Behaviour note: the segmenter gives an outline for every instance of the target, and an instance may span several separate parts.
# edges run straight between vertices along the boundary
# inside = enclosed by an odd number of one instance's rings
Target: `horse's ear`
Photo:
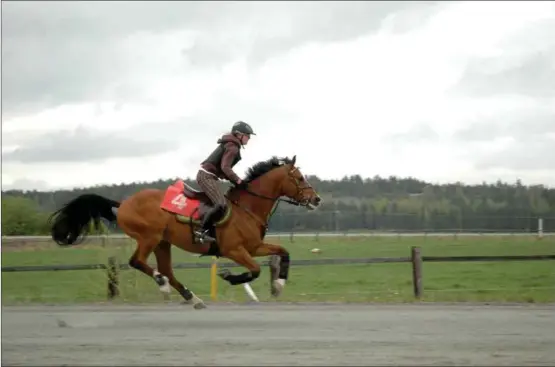
[[[294,155],[291,162],[292,166],[294,166],[296,161],[296,155]]]

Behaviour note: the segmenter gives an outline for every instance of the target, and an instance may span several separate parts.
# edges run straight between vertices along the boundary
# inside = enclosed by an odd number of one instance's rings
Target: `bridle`
[[[298,170],[297,166],[292,169],[288,171],[288,178],[293,181],[297,190],[295,197],[303,199],[292,200],[288,198],[284,198],[280,196],[274,198],[259,194],[249,190],[248,188],[243,189],[244,191],[253,196],[259,197],[264,199],[280,202],[284,202],[292,205],[299,206],[307,206],[311,203],[309,198],[305,198],[303,194],[305,190],[314,189],[309,185],[303,188],[301,185],[301,180],[297,178],[292,174]]]
[[[229,199],[233,204],[246,211],[249,215],[253,216],[264,228],[266,232],[269,221],[277,209],[281,201],[295,206],[301,206],[306,207],[310,205],[310,199],[304,197],[304,190],[313,189],[311,185],[304,187],[300,186],[302,181],[293,175],[298,169],[298,167],[294,167],[288,171],[288,178],[294,182],[297,192],[295,197],[300,199],[292,200],[288,198],[283,198],[282,196],[272,197],[267,196],[251,191],[248,187],[249,183],[246,188],[239,189],[250,195],[272,201],[276,201],[265,222],[258,217],[250,210],[239,205],[238,201]]]

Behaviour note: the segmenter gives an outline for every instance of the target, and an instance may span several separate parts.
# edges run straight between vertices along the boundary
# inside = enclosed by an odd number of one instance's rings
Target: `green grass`
[[[423,263],[424,301],[551,302],[555,302],[555,261],[514,261],[498,262]],[[547,237],[540,241],[530,236],[482,237],[459,237],[447,236],[442,238],[426,237],[323,238],[319,240],[299,238],[292,243],[287,239],[268,238],[268,242],[281,242],[291,253],[292,259],[326,258],[401,257],[409,256],[411,246],[420,246],[424,256],[491,255],[524,255],[555,254],[555,237]],[[375,264],[312,266],[292,266],[290,279],[279,301],[399,302],[413,302],[411,264]],[[107,288],[106,273],[100,270],[85,271],[2,273],[2,304],[27,303],[67,303],[98,302],[106,300]],[[88,246],[69,248],[51,248],[4,252],[2,256],[2,266],[20,265],[105,263],[109,256],[116,256],[120,262],[126,263],[134,248],[130,243],[126,245]],[[158,302],[164,299],[152,280],[135,270],[125,270],[120,273],[120,302]],[[209,301],[210,274],[208,269],[176,270],[176,276],[200,296]],[[218,286],[218,300],[243,302],[248,299],[242,287],[233,287],[219,279]],[[269,273],[265,268],[262,277],[251,284],[261,300],[269,300]],[[201,259],[174,247],[173,262],[211,262],[209,258]],[[309,251],[316,247],[323,251],[315,255]],[[170,299],[178,301],[180,297],[173,292]],[[155,264],[153,255],[148,262]]]

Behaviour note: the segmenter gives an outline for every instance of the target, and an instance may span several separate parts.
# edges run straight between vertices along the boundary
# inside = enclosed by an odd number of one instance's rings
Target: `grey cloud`
[[[197,147],[197,142],[212,139],[215,144],[220,134],[230,130],[234,122],[241,120],[249,122],[255,131],[260,132],[261,127],[268,129],[270,124],[280,129],[289,129],[293,116],[285,109],[279,106],[273,105],[265,101],[252,101],[244,99],[230,92],[222,92],[214,96],[213,104],[219,107],[201,112],[192,117],[185,117],[165,122],[145,122],[133,128],[135,137],[148,138],[152,136],[169,136],[180,141],[183,147],[192,146]]]
[[[456,132],[452,137],[453,142],[459,144],[465,149],[463,156],[474,163],[475,168],[481,170],[500,168],[522,171],[543,170],[555,170],[555,154],[555,140],[550,135],[555,136],[555,111],[535,109],[520,111],[511,111],[496,117],[471,122],[468,126]],[[489,143],[499,138],[512,138],[511,142],[500,150],[492,151]]]
[[[534,98],[546,99],[555,97],[555,18],[535,23],[522,31],[519,35],[505,41],[500,46],[504,55],[496,57],[474,59],[470,61],[459,81],[450,93],[457,94],[466,94],[478,97],[507,94],[519,94]]]
[[[499,128],[496,124],[486,123],[472,123],[465,127],[455,132],[452,136],[454,140],[465,142],[478,142],[489,141],[496,138],[500,137],[501,134],[505,134],[504,130]]]
[[[196,2],[42,2],[3,2],[2,28],[3,92],[3,113],[15,114],[71,102],[79,102],[89,98],[101,99],[107,88],[111,89],[110,94],[116,97],[132,98],[137,96],[128,71],[130,64],[135,60],[126,60],[120,43],[127,37],[143,30],[154,33],[166,30],[181,28],[210,27],[230,9],[231,4],[219,3],[215,17],[209,14],[215,4]]]
[[[480,71],[481,66],[479,61],[474,61],[465,72],[458,87],[463,89],[467,93],[477,96],[489,96],[499,94],[520,94],[535,98],[548,98],[555,97],[555,48],[552,50],[531,55],[527,57],[516,66],[507,70],[491,74]]]
[[[391,20],[390,28],[393,32],[400,33],[418,27],[445,5],[439,2],[385,2],[345,1],[337,2],[328,1],[324,2],[270,2],[259,5],[253,3],[251,11],[253,12],[246,27],[250,27],[250,32],[243,32],[234,38],[223,32],[206,32],[191,49],[184,50],[185,54],[194,65],[202,65],[216,67],[223,64],[233,57],[245,57],[251,66],[260,65],[273,56],[290,50],[308,43],[326,43],[347,40],[376,31],[382,26],[382,22],[388,15],[399,14]],[[280,27],[279,23],[288,25]]]
[[[193,117],[185,116],[169,121],[143,122],[122,131],[103,133],[81,128],[73,132],[63,131],[45,133],[37,132],[6,132],[2,137],[2,144],[21,146],[17,151],[2,153],[4,162],[38,163],[51,162],[78,162],[97,161],[111,158],[140,157],[172,151],[180,148],[184,154],[181,159],[198,163],[199,155],[205,155],[208,148],[200,148],[200,141],[207,142],[212,148],[221,134],[229,130],[236,120],[247,120],[259,134],[262,126],[268,132],[272,125],[279,129],[290,128],[292,118],[288,111],[263,101],[252,102],[241,98],[228,91],[215,96],[214,103],[219,108],[201,112]]]
[[[146,140],[134,138],[132,129],[118,133],[102,133],[80,128],[73,132],[67,132],[47,133],[24,145],[10,152],[3,153],[2,158],[5,163],[11,162],[30,163],[63,162],[96,161],[102,161],[109,158],[143,157],[175,150],[179,144],[175,139],[159,140]],[[172,136],[168,134],[164,136]]]
[[[550,158],[555,156],[555,140],[548,137],[536,136],[538,137],[523,139],[515,142],[506,148],[500,151],[483,155],[476,159],[475,166],[478,169],[490,169],[497,168],[510,169],[520,171],[547,170],[555,170],[555,159]]]
[[[385,141],[395,144],[414,144],[422,142],[426,142],[437,141],[439,138],[439,136],[435,130],[427,124],[422,123],[414,126],[405,132],[399,133],[391,134],[385,137]]]
[[[115,37],[126,36],[138,31],[145,30],[156,32],[188,26],[203,25],[207,27],[211,27],[218,24],[221,20],[225,20],[225,13],[232,11],[234,7],[233,3],[225,2],[220,2],[216,4],[208,2],[177,2],[173,1],[109,2],[85,1],[74,2],[54,1],[27,1],[25,2],[7,2],[3,4],[3,29],[9,36],[34,38],[40,35],[50,38],[59,39],[95,38],[106,40]]]
[[[284,52],[306,43],[324,43],[341,41],[350,39],[377,31],[383,24],[384,19],[389,15],[399,15],[391,20],[391,30],[397,33],[406,32],[421,25],[432,15],[436,13],[445,5],[437,2],[383,2],[361,1],[343,2],[305,2],[295,5],[296,9],[292,12],[291,31],[265,38],[257,38],[248,59],[254,64],[263,62],[277,53]],[[419,14],[418,18],[411,18],[406,15]]]
[[[555,111],[535,109],[533,110],[513,111],[493,117],[486,118],[471,122],[464,128],[459,130],[452,135],[453,139],[457,141],[470,142],[483,142],[502,137],[511,137],[521,140],[532,137],[543,136],[550,133],[555,133]]]
[[[120,42],[140,31],[153,33],[178,29],[198,31],[200,36],[192,48],[183,47],[182,53],[189,68],[217,67],[236,57],[247,57],[251,64],[260,63],[275,55],[308,42],[327,42],[347,39],[376,30],[386,16],[397,12],[418,11],[420,15],[433,14],[439,6],[432,2],[263,2],[123,2],[5,2],[2,7],[3,113],[12,115],[70,102],[101,99],[106,95],[123,99],[140,98],[131,80],[135,77],[128,69],[135,61],[126,59]],[[393,21],[394,29],[405,31],[401,25],[406,17]]]

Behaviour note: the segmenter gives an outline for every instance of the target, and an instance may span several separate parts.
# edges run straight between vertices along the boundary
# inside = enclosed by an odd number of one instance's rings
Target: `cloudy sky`
[[[348,174],[413,176],[435,182],[460,181],[469,182],[522,179],[525,184],[542,183],[555,187],[555,3],[551,2],[267,2],[25,2],[2,2],[2,188],[47,189],[194,176],[201,160],[214,148],[217,138],[240,119],[250,122],[258,135],[252,138],[236,171],[242,175],[249,165],[273,155],[296,155],[303,172],[326,178],[339,178]]]

